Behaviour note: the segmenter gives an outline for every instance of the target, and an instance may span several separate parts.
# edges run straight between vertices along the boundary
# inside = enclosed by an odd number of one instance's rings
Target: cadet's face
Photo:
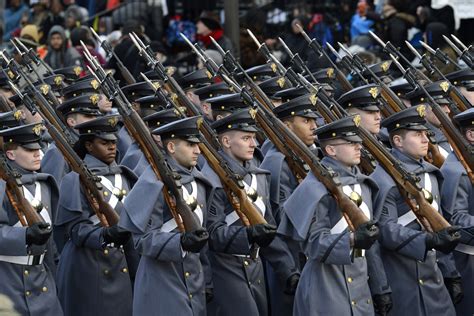
[[[71,115],[67,118],[67,122],[70,127],[74,127],[79,124],[92,120],[96,118],[95,116],[87,115],[80,113],[76,113],[72,115]]]
[[[466,98],[470,103],[472,105],[474,105],[474,91],[469,91],[464,87],[459,87],[459,89],[461,92]]]
[[[346,166],[351,167],[359,164],[361,159],[361,150],[362,146],[361,143],[349,142],[344,139],[338,139],[333,142],[329,145],[326,146],[326,151],[328,155],[335,159],[339,161]]]
[[[313,145],[316,137],[313,133],[317,127],[315,119],[311,118],[307,118],[299,116],[295,116],[292,121],[290,120],[286,122],[288,127],[308,146]]]
[[[359,114],[361,118],[361,126],[363,127],[368,131],[373,134],[378,134],[380,131],[381,115],[380,111],[365,111],[357,108],[353,108],[348,111],[351,114]]]
[[[432,110],[430,106],[426,106],[426,120],[430,123],[434,125],[436,127],[440,127],[441,125],[440,121],[439,120],[435,115]],[[443,112],[449,117],[450,111],[449,106],[447,105],[440,105]]]
[[[26,124],[37,123],[43,122],[42,121],[42,119],[39,113],[37,112],[33,115],[28,109],[24,108],[21,110],[22,114],[22,118]]]
[[[225,152],[237,160],[241,162],[245,162],[253,159],[254,152],[257,144],[255,139],[256,133],[252,132],[236,131],[232,131],[226,133],[222,138],[222,144]]]
[[[426,131],[415,131],[411,130],[407,132],[403,138],[401,135],[395,135],[393,138],[393,142],[396,148],[397,148],[404,153],[416,159],[420,159],[427,155],[429,142]]]
[[[40,152],[39,148],[34,150],[25,148],[19,145],[16,149],[6,151],[6,154],[9,159],[16,162],[20,167],[29,171],[36,171],[40,169],[41,159]]]
[[[192,91],[188,91],[187,90],[186,95],[196,106],[201,106],[201,104],[199,96],[197,95]]]
[[[196,23],[197,33],[197,34],[204,35],[206,35],[210,33],[210,29],[203,23],[201,22],[203,21],[199,21]]]
[[[116,141],[110,141],[95,137],[93,141],[87,142],[85,144],[86,149],[88,153],[107,164],[111,163],[115,160],[116,154]]]
[[[196,166],[200,152],[199,145],[196,143],[192,143],[185,140],[175,140],[177,141],[172,141],[167,144],[167,149],[170,155],[182,166],[189,169]]]
[[[101,94],[97,105],[100,111],[101,112],[105,114],[110,113],[112,110],[112,102],[108,100],[106,96]]]

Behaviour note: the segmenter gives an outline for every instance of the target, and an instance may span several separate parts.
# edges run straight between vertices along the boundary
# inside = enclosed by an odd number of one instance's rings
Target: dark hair
[[[93,135],[88,135],[86,136],[80,136],[78,141],[74,144],[73,148],[74,150],[78,155],[83,160],[88,152],[85,146],[85,143],[93,141],[95,138],[95,136]]]
[[[409,130],[405,129],[399,129],[394,131],[393,131],[389,133],[389,141],[393,149],[394,148],[395,148],[393,141],[393,137],[397,135],[403,138],[405,138],[405,137]]]

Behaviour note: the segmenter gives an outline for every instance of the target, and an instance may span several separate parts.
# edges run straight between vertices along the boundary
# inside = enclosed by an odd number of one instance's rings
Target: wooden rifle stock
[[[6,155],[2,153],[0,155],[0,176],[6,183],[6,188],[5,190],[8,198],[22,226],[30,226],[36,223],[40,223],[45,222],[41,216],[33,207],[29,201],[25,198],[22,190],[21,189],[22,186],[20,181],[21,175],[15,170],[8,165]]]

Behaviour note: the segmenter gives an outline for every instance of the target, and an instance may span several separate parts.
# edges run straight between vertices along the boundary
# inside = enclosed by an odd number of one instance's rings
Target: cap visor
[[[187,137],[186,140],[187,141],[191,143],[201,143],[201,140],[196,136],[190,136],[192,137]]]
[[[95,136],[104,140],[112,141],[116,141],[118,139],[116,135],[117,134],[111,133],[103,133],[105,134],[95,135]]]
[[[352,135],[354,136],[347,136],[341,137],[344,139],[350,142],[362,143],[362,139],[357,135]]]
[[[32,150],[41,149],[41,146],[39,142],[34,142],[30,143],[20,144],[21,147]]]
[[[246,132],[259,132],[259,129],[255,126],[247,126],[249,127],[244,127],[236,129],[234,130],[238,130]]]

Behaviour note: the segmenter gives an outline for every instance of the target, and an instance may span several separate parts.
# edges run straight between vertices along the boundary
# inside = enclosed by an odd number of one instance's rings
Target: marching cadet
[[[452,150],[452,149],[446,137],[440,129],[441,124],[438,118],[436,117],[431,108],[427,103],[425,94],[420,88],[412,92],[407,94],[407,96],[414,107],[421,104],[426,106],[426,126],[434,135],[433,137],[437,144],[440,152],[445,159]],[[444,113],[449,116],[450,112],[451,112],[449,107],[450,101],[444,97],[446,92],[442,90],[445,83],[449,85],[446,81],[436,81],[425,86],[426,90],[440,106]]]
[[[92,120],[97,117],[102,115],[97,106],[100,95],[98,94],[84,94],[67,100],[56,109],[65,118],[67,126],[70,127],[70,134],[74,141],[77,141],[78,137],[77,133],[75,131],[75,126],[82,123]],[[70,171],[68,166],[62,154],[55,144],[52,144],[45,153],[41,163],[41,168],[42,172],[52,175],[58,184],[60,184],[64,175]]]
[[[261,224],[245,227],[233,207],[226,194],[218,177],[207,164],[202,172],[213,184],[216,189],[209,207],[209,215],[207,225],[210,235],[209,244],[214,290],[214,299],[210,304],[217,315],[265,315],[269,314],[267,303],[263,265],[259,255],[271,264],[288,294],[294,294],[299,278],[299,272],[293,259],[286,245],[280,238],[275,238],[276,229],[269,198],[269,172],[258,168],[252,162],[256,146],[255,134],[257,130],[251,109],[242,109],[213,123],[212,127],[216,130],[223,149],[221,153],[223,158],[231,170],[242,177],[246,192],[258,211],[262,213],[268,224]]]
[[[66,315],[132,315],[132,278],[134,274],[134,266],[137,262],[130,238],[130,233],[115,225],[107,227],[99,225],[100,221],[89,204],[81,185],[78,174],[70,172],[63,178],[60,190],[64,193],[60,200],[56,228],[60,231],[65,230],[69,237],[62,252],[58,268],[58,283],[59,297]],[[90,170],[99,178],[102,185],[104,198],[119,215],[123,212],[123,202],[136,179],[132,172],[115,163],[118,116],[104,116],[74,126],[79,131],[79,139],[75,146],[76,151]]]
[[[295,297],[294,315],[374,315],[374,305],[383,316],[391,307],[390,288],[374,283],[383,272],[379,267],[369,266],[369,257],[376,255],[374,248],[377,244],[379,230],[373,219],[374,207],[373,203],[378,192],[378,188],[374,181],[361,173],[357,166],[360,162],[361,139],[357,133],[361,118],[357,115],[338,120],[319,128],[315,131],[325,157],[321,160],[322,164],[337,173],[344,193],[349,196],[356,196],[360,203],[359,207],[370,221],[361,225],[353,232],[348,231],[348,225],[335,199],[321,182],[311,172],[295,190],[284,205],[284,216],[278,232],[304,243],[304,248],[308,261],[304,267]]]
[[[135,285],[133,309],[133,315],[206,315],[205,282],[203,270],[200,259],[200,252],[207,242],[207,233],[205,229],[180,233],[175,220],[164,199],[162,182],[158,180],[152,168],[148,167],[141,176],[129,195],[125,204],[125,214],[121,217],[120,225],[133,233],[133,239],[141,257]],[[190,117],[166,124],[152,132],[160,136],[166,152],[167,162],[181,177],[183,197],[201,224],[207,219],[207,200],[211,194],[210,184],[200,172],[195,168],[199,152],[200,135],[197,126],[198,117]]]
[[[181,87],[186,94],[187,97],[197,106],[201,107],[201,101],[198,95],[194,93],[195,90],[206,86],[212,83],[212,76],[209,71],[204,68],[194,71],[182,77],[177,79],[177,82]]]
[[[461,278],[457,278],[445,279],[445,283],[449,282],[461,285],[463,289],[469,289],[474,283],[474,267],[473,226],[474,197],[473,186],[469,177],[465,169],[454,152],[451,151],[441,169],[443,175],[445,180],[442,189],[442,208],[447,219],[454,225],[462,226],[460,242],[453,253],[457,268],[461,275]],[[470,144],[474,144],[474,109],[470,109],[452,117],[460,129],[462,134]],[[474,315],[474,295],[470,290],[464,292],[464,298],[456,307],[457,315]]]
[[[51,225],[53,225],[56,214],[58,198],[58,190],[54,180],[51,176],[39,172],[41,159],[39,153],[41,137],[41,125],[35,124],[29,124],[0,131],[0,135],[4,141],[3,149],[9,165],[20,173],[24,197],[42,217],[44,222],[25,227],[20,224],[18,216],[4,192],[5,188],[4,182],[2,180],[2,208],[0,212],[0,274],[2,282],[0,293],[7,296],[13,301],[15,310],[21,315],[49,315],[54,316],[63,314],[57,295],[54,277],[55,271],[55,256],[57,255],[51,235]]]
[[[448,254],[455,248],[459,238],[454,234],[459,228],[450,227],[437,232],[427,232],[419,223],[415,215],[406,202],[392,178],[382,167],[378,166],[372,175],[373,179],[379,184],[380,192],[376,202],[379,212],[380,237],[382,259],[390,286],[393,292],[393,315],[456,315],[450,293],[456,302],[461,293],[456,292],[456,288],[450,287],[449,292],[446,287],[452,285],[443,281],[443,273],[448,277],[458,277],[458,272],[447,269],[441,272],[443,261],[437,262],[437,251]],[[399,112],[382,121],[382,126],[387,128],[392,146],[392,154],[407,171],[420,178],[419,185],[426,190],[433,202],[432,206],[438,210],[440,203],[440,187],[442,179],[441,174],[437,168],[423,160],[428,150],[428,140],[424,105],[419,105]]]
[[[380,88],[374,84],[370,84],[355,88],[344,94],[338,99],[338,103],[350,114],[354,115],[357,114],[361,116],[361,125],[373,135],[378,135],[380,131],[381,116],[380,109]]]
[[[272,207],[272,213],[277,224],[280,224],[281,210],[283,205],[299,183],[289,166],[284,156],[272,143],[260,167],[271,172],[270,187],[270,203]],[[315,121],[320,116],[314,111],[314,107],[311,101],[311,95],[309,94],[304,96],[293,99],[273,109],[277,117],[282,120],[289,129],[308,147],[314,146],[315,137],[314,132],[317,126]],[[283,295],[283,290],[276,280],[272,279],[271,267],[267,267],[266,270],[269,286],[270,300],[272,304],[272,315],[291,315],[293,308],[293,296]],[[302,255],[302,250],[299,244],[291,244],[286,241],[293,256],[294,261],[298,263],[301,270],[303,263],[300,259]],[[275,284],[270,283],[274,281]]]

